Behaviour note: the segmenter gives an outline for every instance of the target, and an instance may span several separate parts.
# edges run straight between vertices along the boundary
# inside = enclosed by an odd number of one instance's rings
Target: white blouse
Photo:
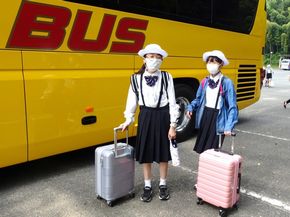
[[[214,77],[210,76],[210,79],[212,79],[216,82],[219,78],[220,79],[218,84],[216,88],[210,88],[209,85],[207,86],[206,93],[206,101],[205,106],[211,108],[215,108],[215,106],[217,98],[218,92],[220,89],[221,82],[222,76],[222,75],[220,72],[218,75]],[[220,109],[221,105],[221,97],[219,97],[219,100],[217,105],[217,109]]]
[[[142,82],[142,91],[146,107],[156,108],[158,103],[161,86],[162,75],[160,69],[152,74],[146,71],[144,72]],[[176,103],[173,79],[170,73],[168,73],[168,86],[167,90],[168,94],[168,100],[167,97],[165,88],[163,83],[163,90],[161,99],[160,103],[160,107],[165,107],[169,102],[169,109],[171,126],[176,126],[177,120],[179,116],[179,107]],[[139,101],[136,95],[133,91],[131,84],[129,88],[126,106],[126,111],[125,109],[124,115],[128,124],[134,122],[134,117],[138,104],[141,106],[144,105],[143,100],[141,94],[140,84],[141,74],[137,74],[137,81],[138,87]],[[151,87],[147,85],[144,77],[150,75],[154,76],[158,76],[158,80],[157,80],[155,85]]]

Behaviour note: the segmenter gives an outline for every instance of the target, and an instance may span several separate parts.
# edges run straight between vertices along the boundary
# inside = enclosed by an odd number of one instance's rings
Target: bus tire
[[[179,117],[176,129],[176,134],[177,142],[182,142],[192,137],[195,131],[195,114],[194,112],[190,120],[186,117],[186,113],[187,105],[194,99],[196,94],[194,93],[196,92],[193,87],[188,86],[190,85],[182,84],[177,84],[176,83],[175,88],[176,101],[180,108],[180,117]]]

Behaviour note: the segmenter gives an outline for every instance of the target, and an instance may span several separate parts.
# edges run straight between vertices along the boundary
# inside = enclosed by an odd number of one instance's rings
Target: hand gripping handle
[[[234,154],[234,149],[235,143],[234,139],[235,141],[234,137],[235,139],[236,133],[234,132],[232,132],[231,135],[232,140],[231,145],[231,154]],[[219,134],[219,149],[220,151],[222,146],[221,143],[221,139],[223,134],[224,136],[223,132],[222,134]]]
[[[114,130],[114,145],[115,155],[117,158],[117,152],[118,154],[117,149],[118,149],[117,142],[117,132],[122,130],[122,127],[115,127]],[[128,146],[128,127],[126,130],[126,143]]]

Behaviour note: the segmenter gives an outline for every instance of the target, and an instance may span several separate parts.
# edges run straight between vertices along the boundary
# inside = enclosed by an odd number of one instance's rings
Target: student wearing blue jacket
[[[206,67],[210,75],[203,79],[198,89],[195,99],[188,105],[187,112],[188,119],[189,117],[190,119],[194,110],[196,113],[195,127],[199,129],[194,149],[197,153],[201,153],[208,149],[214,148],[218,148],[219,134],[223,134],[226,136],[230,136],[235,125],[238,121],[238,110],[236,100],[236,94],[233,83],[231,80],[222,74],[221,69],[224,65],[228,65],[230,63],[222,52],[218,50],[214,50],[203,53],[203,59],[206,63]],[[224,137],[223,135],[222,140],[223,142]]]

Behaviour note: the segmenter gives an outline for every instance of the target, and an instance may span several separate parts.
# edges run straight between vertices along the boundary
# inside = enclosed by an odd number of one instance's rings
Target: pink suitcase
[[[201,154],[200,153],[197,180],[197,192],[196,192],[198,199],[196,204],[202,204],[204,201],[220,208],[219,213],[220,217],[226,217],[229,209],[236,208],[240,197],[239,190],[240,192],[241,174],[241,168],[242,158],[240,155],[234,154],[234,138],[232,135],[232,144],[231,153],[225,152],[220,149],[216,150],[212,149],[206,151]]]

